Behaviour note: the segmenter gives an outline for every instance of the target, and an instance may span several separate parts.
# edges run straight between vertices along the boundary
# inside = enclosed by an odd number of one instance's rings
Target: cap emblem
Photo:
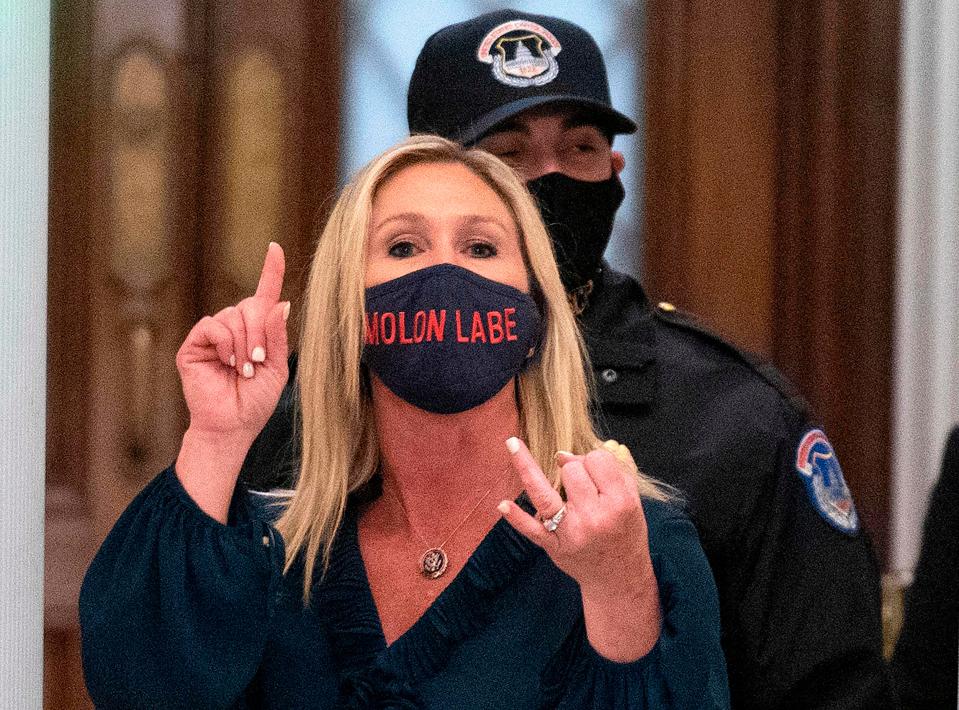
[[[477,50],[477,58],[484,63],[491,64],[493,76],[501,83],[514,87],[540,86],[549,83],[558,75],[559,69],[556,57],[561,51],[561,45],[554,35],[539,24],[523,20],[514,20],[497,25],[484,37]]]

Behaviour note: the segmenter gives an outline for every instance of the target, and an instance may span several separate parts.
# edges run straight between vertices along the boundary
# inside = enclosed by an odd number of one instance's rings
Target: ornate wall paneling
[[[193,228],[196,205],[192,197],[197,172],[194,97],[196,86],[187,55],[188,3],[169,3],[156,5],[105,3],[98,6],[95,29],[95,83],[93,187],[94,193],[92,302],[95,319],[93,350],[93,396],[90,403],[93,443],[89,472],[90,499],[94,504],[97,538],[101,539],[133,494],[174,458],[185,417],[174,360],[179,344],[193,320]]]
[[[245,296],[254,287],[267,242],[272,238],[288,248],[287,296],[297,302],[317,216],[336,188],[338,169],[341,29],[340,4],[292,0],[277,3],[227,2],[88,0],[53,4],[48,377],[49,398],[46,568],[45,707],[60,710],[91,707],[83,689],[76,604],[82,575],[94,551],[129,500],[175,456],[186,419],[174,356],[189,327],[201,316]]]
[[[57,390],[52,396],[51,418],[51,455],[48,471],[45,707],[53,708],[89,707],[80,670],[76,601],[82,574],[101,540],[132,496],[174,457],[185,419],[174,362],[175,351],[193,318],[193,260],[189,257],[195,222],[196,140],[196,84],[186,42],[189,2],[140,3],[115,1],[60,3],[54,5],[54,81],[51,134],[51,214],[61,215],[50,223],[51,329],[58,331],[50,346],[48,366]]]
[[[253,293],[269,240],[279,242],[287,253],[287,277],[283,296],[295,300],[290,335],[296,337],[296,307],[314,242],[314,227],[336,187],[339,135],[339,66],[341,22],[338,4],[303,2],[274,3],[269,14],[263,12],[262,4],[249,1],[208,4],[205,20],[208,56],[203,124],[204,166],[202,232],[210,237],[203,241],[201,300],[203,310],[212,313]]]
[[[807,3],[723,2],[652,0],[648,5],[647,122],[647,212],[644,274],[653,298],[675,301],[739,344],[771,357],[813,403],[838,451],[867,528],[884,551],[888,512],[892,257],[894,243],[896,82],[898,4],[897,0]]]

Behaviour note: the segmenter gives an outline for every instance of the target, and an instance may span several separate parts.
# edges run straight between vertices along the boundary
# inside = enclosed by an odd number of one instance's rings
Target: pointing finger
[[[514,436],[506,440],[506,445],[511,455],[511,464],[520,477],[533,505],[541,515],[552,515],[562,506],[563,502],[561,497],[545,476],[523,442]]]
[[[275,242],[270,242],[265,259],[255,294],[256,298],[264,299],[271,305],[278,302],[281,294],[285,270],[285,257],[282,247]]]
[[[528,514],[513,501],[504,500],[497,505],[499,511],[510,525],[525,537],[538,546],[548,550],[554,547],[558,542],[557,537],[546,530],[541,521],[537,520]]]

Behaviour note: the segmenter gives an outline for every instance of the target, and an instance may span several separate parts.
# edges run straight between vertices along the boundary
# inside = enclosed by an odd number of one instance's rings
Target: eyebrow
[[[471,226],[479,224],[486,224],[495,226],[507,234],[510,232],[509,228],[499,220],[494,218],[477,215],[467,215],[461,220],[465,226]]]
[[[374,226],[374,231],[376,231],[388,224],[395,221],[402,222],[410,222],[418,224],[422,224],[426,221],[422,214],[411,212],[404,212],[387,217]]]
[[[405,212],[393,215],[384,219],[374,226],[374,231],[378,231],[385,226],[393,222],[412,223],[418,225],[424,224],[428,221],[423,214],[413,212]],[[479,224],[488,224],[496,226],[508,234],[510,230],[499,220],[494,218],[481,215],[469,214],[461,217],[460,222],[466,226],[471,226]]]

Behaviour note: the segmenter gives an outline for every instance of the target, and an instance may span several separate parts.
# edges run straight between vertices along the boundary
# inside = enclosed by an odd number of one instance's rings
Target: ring
[[[555,531],[564,518],[566,513],[566,505],[564,504],[552,517],[546,520],[542,521],[546,531],[551,533]]]

